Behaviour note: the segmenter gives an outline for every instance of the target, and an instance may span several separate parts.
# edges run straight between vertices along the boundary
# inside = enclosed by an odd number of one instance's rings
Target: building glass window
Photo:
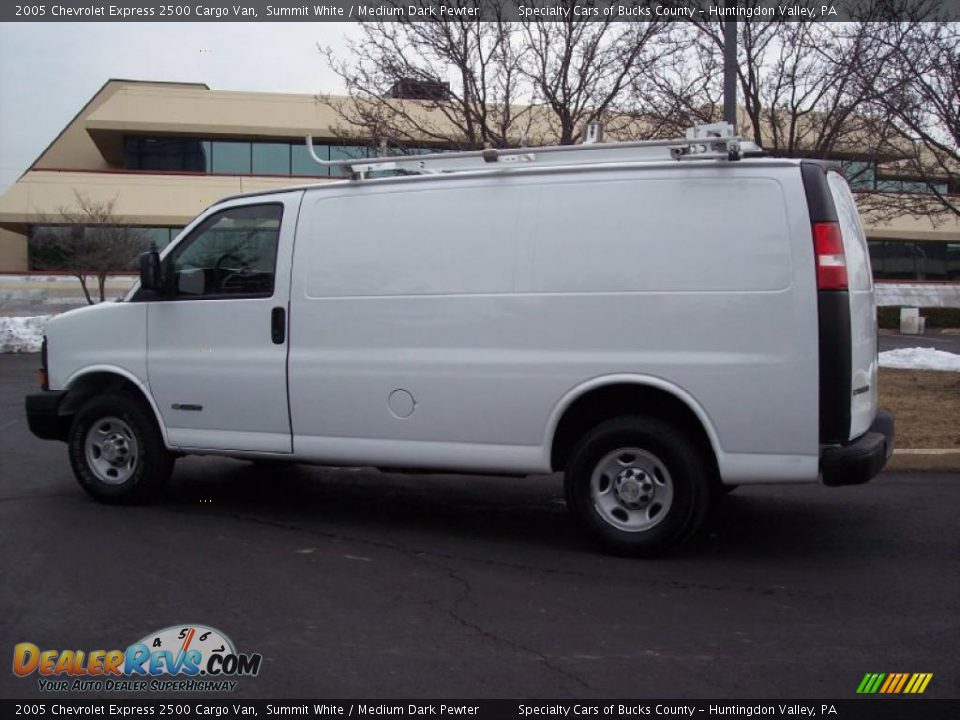
[[[918,279],[924,280],[943,281],[948,279],[947,266],[947,244],[938,242],[915,242],[917,250]]]
[[[358,159],[369,157],[367,147],[346,145],[342,146],[332,145],[329,148],[329,160]],[[330,175],[334,177],[345,177],[349,174],[346,168],[330,168]]]
[[[885,276],[890,279],[902,279],[913,280],[917,279],[917,255],[914,243],[900,242],[886,242],[884,263],[885,269]]]
[[[144,239],[144,243],[147,249],[159,251],[166,247],[170,241],[170,229],[161,227],[148,227],[138,230]]]
[[[129,137],[125,137],[124,153],[125,165],[127,169],[170,171],[208,172],[210,168],[208,143],[194,139],[143,137]]]
[[[31,270],[69,271],[76,262],[75,254],[87,252],[85,243],[96,245],[99,236],[114,229],[101,227],[95,228],[78,225],[34,225],[29,228],[28,241],[29,265]],[[140,253],[150,250],[162,251],[181,231],[183,227],[158,227],[136,226],[129,228],[125,243],[118,243],[123,249],[110,264],[115,272],[130,272],[136,270],[136,258]]]
[[[252,174],[257,175],[290,175],[291,171],[290,160],[290,145],[286,143],[269,143],[255,142],[252,146]]]
[[[874,279],[880,279],[884,277],[884,245],[883,241],[868,241],[868,246],[872,272]]]
[[[162,171],[177,171],[239,175],[287,175],[309,177],[344,177],[347,173],[339,168],[321,168],[311,158],[303,142],[246,141],[238,140],[217,140],[198,138],[183,138],[127,136],[125,140],[124,167],[129,170]],[[314,145],[315,152],[322,160],[357,159],[377,156],[377,152],[365,146],[332,143]],[[436,148],[407,147],[403,148],[390,148],[389,154],[420,154],[437,152]]]
[[[875,164],[872,162],[856,161],[842,161],[841,165],[845,176],[852,190],[872,190],[875,186]]]
[[[887,169],[887,175],[883,175],[884,171],[883,165],[878,166],[875,161],[845,160],[840,162],[844,174],[852,190],[868,191],[873,190],[884,192],[926,193],[934,191],[945,195],[949,189],[947,183],[936,183],[929,185],[925,182],[900,178],[896,176],[896,169]]]
[[[960,243],[946,243],[947,247],[946,254],[947,258],[946,262],[948,279],[952,281],[960,281]]]
[[[329,169],[318,166],[314,160],[310,157],[305,144],[293,144],[291,147],[291,174],[295,176],[329,176]],[[314,150],[317,156],[323,160],[330,160],[330,149],[328,145],[320,144],[314,144]]]
[[[230,174],[251,174],[251,143],[247,142],[219,141],[212,141],[212,172]]]
[[[181,227],[142,227],[137,230],[144,235],[150,246],[148,249],[152,249],[161,251],[174,240],[183,228]]]
[[[951,243],[927,241],[869,240],[871,264],[874,278],[878,280],[897,280],[956,281],[960,280],[960,243]]]
[[[930,184],[920,181],[916,181],[893,179],[879,179],[876,184],[877,190],[888,192],[923,193],[937,192],[941,194],[946,194],[948,187],[946,183],[934,183]]]

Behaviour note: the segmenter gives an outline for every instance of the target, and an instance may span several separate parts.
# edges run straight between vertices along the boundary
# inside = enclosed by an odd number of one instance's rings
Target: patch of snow
[[[50,305],[79,305],[84,306],[88,304],[85,298],[81,296],[66,296],[62,297],[48,297],[43,299],[43,304]],[[115,299],[108,294],[104,302],[110,302]],[[95,303],[98,303],[98,296],[94,295]],[[123,297],[122,294],[116,297]]]
[[[54,315],[42,315],[31,317],[0,317],[0,353],[34,353],[40,351],[44,328],[47,322]]]
[[[31,302],[30,303],[44,302],[44,289],[0,289],[0,305],[7,304]]]
[[[960,372],[960,355],[931,348],[915,347],[917,348],[904,348],[887,351],[879,353],[879,362],[881,367],[900,369],[951,371]]]

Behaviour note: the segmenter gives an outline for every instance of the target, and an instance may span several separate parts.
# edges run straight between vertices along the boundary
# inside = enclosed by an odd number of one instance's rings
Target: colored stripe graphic
[[[916,673],[911,679],[904,691],[905,693],[916,694],[920,694],[924,692],[932,677],[932,673]]]
[[[895,693],[900,693],[908,678],[908,673],[900,673],[900,679],[895,688],[891,691]]]
[[[866,673],[855,691],[859,694],[923,694],[933,677],[933,673]]]
[[[882,673],[867,673],[864,677],[857,689],[857,693],[862,694],[872,694],[876,692],[886,675]]]

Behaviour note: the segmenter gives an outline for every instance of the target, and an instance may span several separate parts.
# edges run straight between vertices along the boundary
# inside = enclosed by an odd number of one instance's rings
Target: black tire
[[[711,494],[711,485],[707,462],[700,448],[684,433],[666,422],[642,416],[626,416],[602,423],[586,434],[574,449],[565,474],[565,488],[567,503],[579,526],[609,553],[637,557],[652,557],[677,547],[697,530],[705,517]],[[601,471],[601,462],[605,468],[614,463],[623,468],[613,479]],[[599,496],[607,497],[607,511],[600,510],[600,500],[594,500],[594,490]],[[641,450],[642,456],[627,452],[617,454],[625,449]],[[631,493],[636,493],[635,505],[626,504]],[[619,483],[630,483],[630,477],[635,478],[632,489]],[[638,474],[632,466],[635,462],[642,468]],[[598,483],[592,487],[595,470]],[[635,529],[623,529],[633,522]],[[659,511],[656,505],[658,498],[662,500]],[[619,517],[622,527],[616,526]]]
[[[167,450],[152,412],[141,399],[125,394],[114,393],[93,398],[82,407],[73,420],[68,437],[68,453],[73,471],[82,488],[99,501],[117,504],[134,504],[146,502],[159,494],[172,472],[176,457]],[[127,449],[125,457],[130,459],[128,465],[121,468],[116,477],[107,482],[88,457],[86,445],[88,435],[99,422],[101,434],[110,438],[119,436]]]
[[[715,486],[715,494],[718,496],[725,496],[730,494],[734,492],[740,485],[734,485],[718,483]]]

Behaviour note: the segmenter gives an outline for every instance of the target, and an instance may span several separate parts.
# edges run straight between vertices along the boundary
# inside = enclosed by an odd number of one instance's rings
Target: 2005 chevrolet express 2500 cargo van
[[[98,500],[140,502],[162,487],[178,455],[198,454],[396,469],[518,475],[563,471],[568,505],[579,523],[612,552],[649,556],[674,545],[698,528],[713,493],[735,484],[822,481],[828,485],[861,484],[879,473],[893,448],[893,420],[877,409],[877,330],[868,251],[853,197],[843,177],[817,161],[766,158],[721,126],[694,128],[684,140],[477,152],[335,163],[353,173],[350,180],[224,199],[199,216],[164,252],[142,255],[140,281],[123,301],[74,310],[49,321],[42,354],[44,390],[25,399],[30,427],[39,437],[65,440],[78,482]],[[406,175],[368,179],[371,170],[406,170]]]

